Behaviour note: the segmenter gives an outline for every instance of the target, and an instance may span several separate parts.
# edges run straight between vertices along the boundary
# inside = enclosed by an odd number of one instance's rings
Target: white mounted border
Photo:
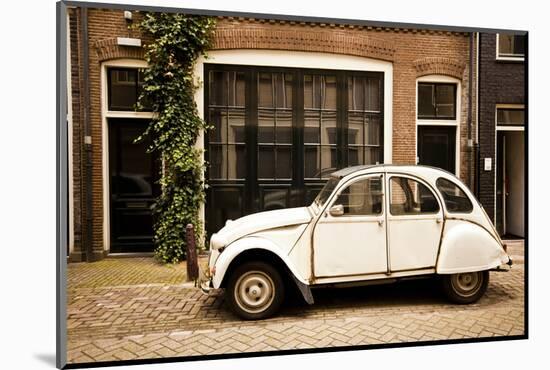
[[[428,75],[417,78],[416,82],[415,101],[415,113],[417,129],[415,131],[415,158],[418,159],[418,126],[445,126],[456,127],[455,142],[455,175],[460,176],[460,171],[461,157],[460,146],[461,132],[460,130],[461,114],[462,88],[460,80],[446,75]],[[431,119],[418,119],[418,82],[447,83],[452,83],[457,85],[456,92],[456,114],[455,119],[447,119],[443,120]]]
[[[151,119],[154,113],[148,112],[122,111],[108,111],[108,82],[107,69],[110,67],[135,68],[147,68],[148,66],[144,60],[134,59],[116,59],[103,62],[101,66],[101,109],[102,131],[102,178],[103,206],[103,243],[104,251],[110,251],[110,186],[109,153],[108,118],[134,118]]]

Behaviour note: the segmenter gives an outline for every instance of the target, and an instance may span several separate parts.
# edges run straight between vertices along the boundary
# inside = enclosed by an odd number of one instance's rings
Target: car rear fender
[[[437,274],[450,274],[488,270],[509,262],[509,258],[501,244],[487,229],[474,222],[466,220],[448,219],[445,222],[436,269]]]

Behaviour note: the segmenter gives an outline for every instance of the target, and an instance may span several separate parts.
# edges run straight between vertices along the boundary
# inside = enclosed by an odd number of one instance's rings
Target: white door
[[[391,272],[435,267],[443,223],[443,217],[442,208],[434,192],[424,183],[412,177],[394,174],[387,174],[387,181],[388,194],[387,199],[388,246],[389,252],[389,267]]]
[[[352,179],[340,189],[327,208],[327,212],[320,218],[315,228],[313,240],[314,246],[314,273],[317,278],[358,275],[374,273],[387,273],[386,233],[384,191],[384,178],[382,174],[375,174]]]

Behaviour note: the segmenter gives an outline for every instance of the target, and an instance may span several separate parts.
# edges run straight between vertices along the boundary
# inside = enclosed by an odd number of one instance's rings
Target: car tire
[[[459,274],[442,275],[442,287],[445,294],[450,301],[460,304],[468,304],[476,302],[483,296],[487,289],[489,281],[489,271],[477,271],[479,272],[457,273]]]
[[[273,316],[279,309],[283,301],[285,294],[285,287],[280,273],[272,265],[259,261],[247,262],[235,269],[230,275],[226,289],[226,300],[231,311],[241,318],[247,320],[255,320],[264,319]]]

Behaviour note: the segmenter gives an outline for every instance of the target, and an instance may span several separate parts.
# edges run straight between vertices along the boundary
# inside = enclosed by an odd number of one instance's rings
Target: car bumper
[[[510,271],[513,264],[513,262],[511,258],[509,258],[508,262],[504,264],[502,264],[491,270],[491,271],[504,272]]]
[[[199,265],[199,272],[198,283],[197,285],[201,290],[204,294],[208,294],[213,287],[212,280],[212,279],[208,271],[204,271]]]

